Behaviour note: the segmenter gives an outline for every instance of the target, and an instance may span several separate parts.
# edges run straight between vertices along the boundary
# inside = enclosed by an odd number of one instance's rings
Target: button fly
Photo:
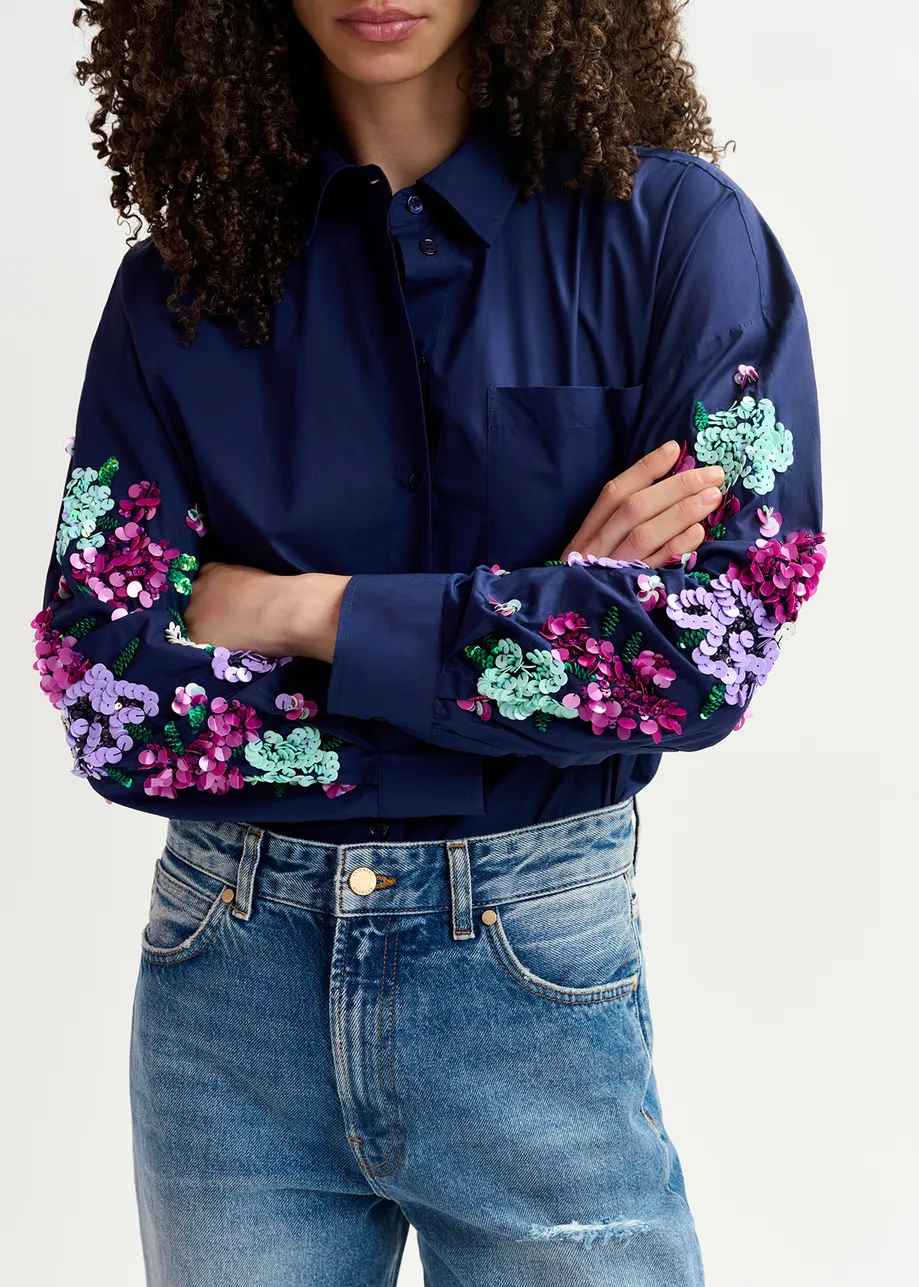
[[[367,895],[377,888],[377,876],[374,870],[366,866],[360,866],[352,870],[348,877],[348,884],[352,891],[359,895]]]

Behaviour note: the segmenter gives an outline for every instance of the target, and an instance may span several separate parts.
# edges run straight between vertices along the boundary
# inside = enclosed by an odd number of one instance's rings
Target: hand
[[[724,499],[719,485],[724,482],[724,472],[720,466],[695,467],[662,479],[679,457],[679,443],[670,440],[638,460],[624,472],[606,484],[578,531],[563,553],[563,561],[572,552],[626,560],[638,559],[652,566],[660,567],[695,549],[704,539],[705,532],[700,520],[710,514]]]
[[[268,656],[299,655],[332,662],[342,596],[349,577],[313,573],[278,575],[245,566],[210,561],[203,566],[195,579],[184,618],[189,637],[196,642],[225,647],[232,651],[249,650]]]

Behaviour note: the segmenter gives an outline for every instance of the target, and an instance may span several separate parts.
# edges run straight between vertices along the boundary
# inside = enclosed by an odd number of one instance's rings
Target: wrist
[[[319,573],[305,573],[282,579],[290,585],[285,587],[280,601],[277,628],[278,637],[282,644],[280,651],[331,663],[333,659],[343,593],[351,577]]]

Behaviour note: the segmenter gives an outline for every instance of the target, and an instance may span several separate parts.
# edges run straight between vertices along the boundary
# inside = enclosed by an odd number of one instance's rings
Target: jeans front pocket
[[[536,565],[558,557],[579,528],[605,483],[621,471],[619,462],[624,461],[640,407],[644,386],[490,386],[487,390],[487,560],[509,568]]]
[[[144,959],[156,964],[176,963],[198,954],[210,943],[232,908],[235,892],[223,879],[201,870],[166,847],[155,865],[147,922],[141,934],[141,948]]]
[[[603,878],[492,906],[493,917],[483,919],[489,944],[506,974],[529,991],[552,1000],[571,1003],[595,1002],[629,996],[638,986],[642,955],[632,913],[632,890],[628,869]]]

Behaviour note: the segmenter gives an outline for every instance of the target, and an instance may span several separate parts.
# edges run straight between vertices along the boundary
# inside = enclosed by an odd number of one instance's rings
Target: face
[[[294,13],[327,60],[345,77],[366,84],[395,84],[419,76],[438,63],[468,29],[482,0],[291,0]]]

